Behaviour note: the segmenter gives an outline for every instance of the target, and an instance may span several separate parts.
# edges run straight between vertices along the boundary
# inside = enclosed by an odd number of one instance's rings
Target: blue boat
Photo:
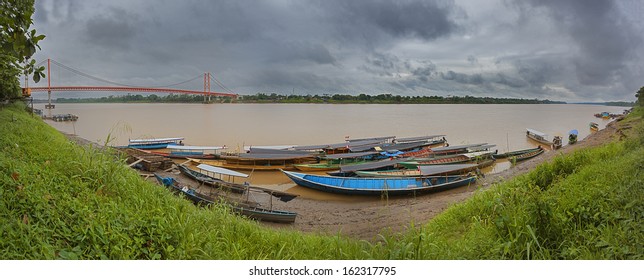
[[[168,145],[172,144],[179,145],[183,145],[184,137],[178,137],[174,138],[165,138],[143,139],[133,139],[129,140],[129,144],[128,144],[127,148],[148,149],[160,149],[167,148]]]
[[[452,176],[435,176],[411,178],[407,177],[381,178],[338,177],[300,173],[282,170],[282,172],[298,185],[326,192],[345,194],[368,195],[380,195],[384,194],[391,195],[415,194],[429,192],[436,192],[454,188],[474,183],[476,179],[476,175]]]

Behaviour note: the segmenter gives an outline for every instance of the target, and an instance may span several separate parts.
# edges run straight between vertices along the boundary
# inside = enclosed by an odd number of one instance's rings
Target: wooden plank
[[[142,162],[144,160],[142,159],[138,159],[138,160],[128,165],[130,167],[132,167],[138,163]]]
[[[163,171],[165,172],[169,172],[177,167],[173,164],[171,167]]]

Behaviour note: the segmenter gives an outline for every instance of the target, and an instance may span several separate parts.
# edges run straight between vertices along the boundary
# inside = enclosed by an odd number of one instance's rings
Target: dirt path
[[[464,201],[479,189],[486,189],[492,185],[525,173],[533,169],[543,162],[548,161],[561,154],[566,154],[581,148],[596,146],[606,143],[619,136],[616,121],[609,124],[606,128],[591,135],[574,145],[569,145],[555,151],[548,151],[542,155],[521,163],[511,168],[496,174],[489,175],[482,179],[478,180],[476,184],[447,191],[413,197],[406,196],[383,199],[378,198],[341,201],[325,200],[316,200],[305,198],[298,198],[286,203],[273,199],[275,209],[294,211],[298,213],[298,218],[294,224],[261,223],[267,226],[278,228],[288,228],[304,232],[314,232],[334,235],[339,234],[359,239],[376,240],[379,233],[404,231],[411,224],[424,224],[451,205]],[[79,137],[66,134],[71,140],[83,145],[88,144],[88,141]],[[183,177],[182,182],[189,183],[189,179]],[[199,189],[206,193],[211,190]]]

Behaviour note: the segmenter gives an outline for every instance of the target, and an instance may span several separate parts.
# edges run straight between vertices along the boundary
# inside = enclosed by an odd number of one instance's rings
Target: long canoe
[[[171,144],[181,145],[184,138],[182,137],[174,137],[172,138],[163,138],[141,139],[130,139],[127,148],[149,149],[162,149],[166,147]]]
[[[355,171],[356,175],[360,177],[385,178],[390,177],[418,177],[425,176],[448,175],[460,174],[477,169],[478,164],[449,164],[447,165],[439,165],[419,166],[418,169],[404,169],[381,171]]]
[[[294,223],[298,213],[287,211],[268,209],[263,208],[254,203],[228,203],[232,210],[234,212],[253,219],[279,223]],[[173,177],[163,177],[157,174],[154,174],[157,180],[157,181],[171,190],[175,193],[182,194],[195,204],[204,206],[216,204],[218,199],[208,196],[207,196],[180,184]],[[224,198],[220,200],[227,203]]]
[[[481,152],[476,152],[472,153],[441,157],[437,158],[417,159],[413,161],[408,161],[399,163],[399,165],[409,169],[415,169],[419,166],[426,165],[454,164],[457,164],[474,162],[491,157],[493,153],[492,151],[485,151]]]
[[[461,164],[432,165],[420,166],[416,169],[404,169],[380,171],[356,171],[355,174],[360,177],[373,177],[377,178],[392,177],[419,177],[426,176],[449,175],[455,175],[462,174],[489,166],[494,163],[494,159],[487,159],[479,163]]]
[[[177,167],[181,173],[199,182],[210,185],[216,187],[228,189],[236,193],[244,193],[247,187],[242,184],[229,183],[220,179],[214,178],[205,174],[189,168],[183,165],[178,165]]]
[[[413,178],[402,177],[390,178],[371,178],[349,177],[339,177],[308,174],[281,170],[283,173],[298,185],[326,192],[356,195],[397,195],[416,194],[441,191],[471,184],[476,181],[476,176],[437,176]]]
[[[494,153],[493,158],[498,159],[505,158],[518,155],[533,152],[541,149],[543,148],[538,147],[536,148],[527,149],[512,151],[508,152],[499,154],[495,154]]]
[[[527,153],[522,154],[510,157],[509,160],[517,162],[526,160],[537,156],[544,152],[544,150],[543,148],[539,148],[538,150]]]
[[[526,136],[531,139],[540,143],[545,144],[549,146],[553,146],[553,142],[548,140],[548,135],[542,132],[533,129],[527,128],[526,131]]]

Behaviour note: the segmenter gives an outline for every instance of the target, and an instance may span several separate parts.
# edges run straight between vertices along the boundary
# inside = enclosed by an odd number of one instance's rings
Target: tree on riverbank
[[[20,83],[18,77],[21,73],[27,76],[33,74],[33,81],[38,82],[43,76],[44,66],[38,67],[35,66],[35,60],[30,58],[36,53],[36,48],[40,48],[38,44],[45,36],[36,34],[36,30],[30,28],[33,22],[32,17],[34,10],[34,0],[4,0],[0,2],[0,100],[20,97],[21,93]]]

